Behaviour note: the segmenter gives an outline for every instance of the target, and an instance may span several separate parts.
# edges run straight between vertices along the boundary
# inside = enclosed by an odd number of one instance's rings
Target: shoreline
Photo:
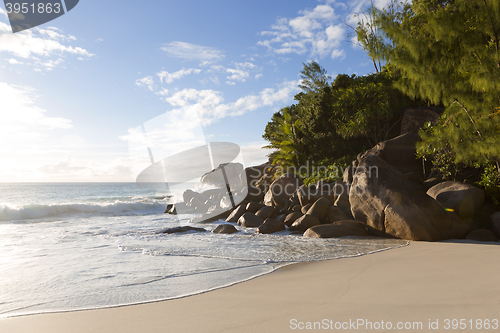
[[[385,248],[363,253],[327,259],[319,259],[307,261],[295,262],[282,262],[281,266],[276,267],[270,271],[261,273],[238,281],[232,282],[226,285],[218,286],[205,290],[194,292],[189,294],[170,297],[166,298],[149,300],[129,303],[124,304],[108,305],[93,307],[62,310],[41,310],[37,312],[20,313],[16,314],[8,315],[8,312],[0,315],[0,321],[5,319],[39,315],[56,314],[60,314],[76,312],[102,310],[141,305],[151,304],[175,300],[199,295],[230,287],[239,284],[247,282],[275,272],[288,266],[306,263],[311,263],[332,260],[361,257],[381,252],[397,249],[403,247],[409,246],[410,241],[405,241],[407,243]],[[355,236],[348,236],[343,239],[359,239]],[[384,238],[373,237],[377,240],[384,240]],[[13,310],[9,312],[14,312],[18,310]],[[360,240],[364,240],[364,238],[359,238]],[[366,240],[370,240],[370,238],[366,238]]]
[[[388,322],[422,322],[423,329],[414,331],[428,331],[427,325],[438,321],[439,329],[444,331],[445,319],[481,320],[500,320],[499,278],[500,274],[500,248],[497,244],[466,241],[448,241],[439,243],[413,242],[406,246],[362,256],[288,265],[272,272],[240,283],[195,295],[163,301],[101,309],[17,316],[0,319],[0,332],[233,332],[284,332],[301,328],[300,324],[326,323],[322,320],[330,320],[332,325],[352,320],[365,320],[373,323]],[[337,329],[337,331],[363,331],[363,328],[353,329]],[[473,332],[482,331],[475,328],[462,330]]]

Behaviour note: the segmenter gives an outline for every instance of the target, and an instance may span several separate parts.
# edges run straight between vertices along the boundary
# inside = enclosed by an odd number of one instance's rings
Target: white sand
[[[307,322],[319,322],[333,326],[333,332],[353,332],[491,332],[500,331],[500,327],[480,330],[476,328],[477,320],[500,320],[500,244],[457,243],[445,242],[438,243],[412,242],[409,246],[360,257],[291,265],[270,274],[240,284],[199,295],[169,301],[107,309],[8,318],[0,320],[0,332],[10,333],[21,332],[73,333],[78,332],[246,332],[280,332],[299,331],[302,323],[306,329]],[[361,325],[355,329],[335,329],[335,323],[357,322],[358,319],[372,322],[372,328]],[[446,319],[463,319],[466,329],[446,330]],[[422,323],[422,327],[417,327],[407,330],[395,327],[400,323],[413,326],[413,322]],[[429,320],[439,325],[437,330],[429,329]],[[393,330],[381,329],[382,321],[385,328],[391,322]]]

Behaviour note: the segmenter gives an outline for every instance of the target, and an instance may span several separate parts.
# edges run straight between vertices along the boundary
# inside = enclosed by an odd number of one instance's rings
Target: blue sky
[[[238,144],[242,149],[242,162],[248,165],[264,162],[269,151],[260,148],[266,144],[262,137],[265,126],[275,111],[292,103],[297,91],[303,62],[316,60],[333,76],[342,73],[363,75],[374,70],[365,52],[350,41],[348,28],[342,21],[356,24],[353,15],[367,8],[371,0],[335,1],[328,0],[218,1],[112,1],[80,0],[79,4],[69,13],[36,28],[14,34],[10,29],[4,6],[0,4],[0,160],[0,182],[115,181],[132,181],[147,164],[147,152],[141,144],[141,125],[154,132],[161,121],[168,121],[168,134],[161,138],[148,138],[157,159],[209,141],[224,141]],[[164,145],[175,141],[177,148],[169,150]],[[381,8],[389,0],[379,0],[374,3]]]

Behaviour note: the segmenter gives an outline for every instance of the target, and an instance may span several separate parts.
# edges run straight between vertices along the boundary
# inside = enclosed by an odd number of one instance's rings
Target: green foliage
[[[304,68],[303,69],[300,76],[302,80],[302,84],[298,86],[302,89],[303,93],[310,93],[308,92],[316,93],[320,90],[328,85],[331,78],[327,75],[327,71],[323,68],[315,61],[312,61],[308,63],[303,63]]]
[[[301,121],[295,113],[295,106],[285,107],[273,115],[272,122],[268,123],[263,137],[271,143],[264,148],[276,149],[269,155],[275,164],[287,166],[299,167],[304,161],[304,149],[302,141],[300,139],[300,133]]]
[[[399,122],[402,113],[405,108],[414,104],[415,102],[403,94],[393,86],[396,76],[388,67],[379,73],[359,77],[355,76],[339,75],[335,80],[332,86],[332,105],[333,115],[331,119],[335,124],[338,133],[345,139],[349,138],[364,137],[368,140],[370,147],[379,142],[389,139],[391,132]]]
[[[334,163],[336,164],[324,165],[319,165],[312,168],[310,175],[307,177],[303,178],[304,184],[308,186],[316,183],[321,180],[323,180],[329,183],[343,180],[343,172],[349,165],[345,163]]]
[[[481,180],[479,184],[484,187],[486,193],[496,204],[500,204],[500,175],[495,164],[491,163],[485,167],[483,172],[481,176]]]
[[[333,161],[363,151],[380,142],[400,133],[393,130],[399,122],[402,111],[407,107],[416,103],[393,87],[395,75],[388,67],[379,73],[365,76],[345,75],[338,75],[332,84],[328,83],[330,79],[324,69],[316,63],[305,64],[302,73],[302,92],[294,96],[298,103],[282,109],[273,115],[271,121],[267,124],[263,138],[271,143],[265,148],[275,149],[270,155],[276,165],[300,167],[308,161],[313,164],[326,159]]]
[[[497,160],[500,155],[500,118],[498,112],[500,101],[500,2],[496,0],[471,1],[467,0],[413,0],[396,13],[379,12],[381,26],[385,34],[392,39],[394,47],[386,52],[385,57],[403,75],[397,86],[411,97],[419,97],[437,105],[444,105],[446,109],[441,122],[432,128],[421,132],[422,142],[418,148],[419,155],[441,158],[433,152],[440,152],[445,146],[450,152],[454,163],[472,166],[476,164],[482,165]]]

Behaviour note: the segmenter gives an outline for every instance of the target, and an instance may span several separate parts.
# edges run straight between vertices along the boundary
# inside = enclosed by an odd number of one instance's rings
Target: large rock
[[[395,237],[410,240],[435,241],[454,238],[462,238],[468,233],[468,226],[455,214],[444,210],[438,202],[424,193],[419,185],[410,181],[400,172],[377,156],[367,155],[361,159],[353,180],[350,195],[351,210],[355,220],[362,221],[382,234],[386,233]]]
[[[285,225],[281,220],[281,222],[274,219],[268,218],[258,227],[257,232],[259,233],[266,234],[278,232],[284,230],[285,230]]]
[[[260,209],[264,207],[265,207],[265,205],[261,203],[253,202],[251,202],[247,204],[246,209],[247,211],[252,212],[256,212]]]
[[[423,173],[421,163],[418,163],[415,155],[416,151],[416,142],[420,140],[419,134],[415,132],[411,132],[380,143],[364,153],[358,156],[359,163],[364,157],[369,155],[378,156],[390,165],[395,168],[403,174],[414,173],[423,180]]]
[[[230,234],[238,232],[238,230],[232,225],[227,224],[218,225],[218,226],[212,230],[212,233],[226,234]]]
[[[220,164],[217,168],[205,174],[201,178],[201,184],[211,185],[232,184],[236,183],[241,184],[239,176],[243,170],[243,165],[240,163],[223,163],[225,164]],[[223,169],[224,170],[226,178],[224,176]]]
[[[272,217],[275,212],[275,208],[274,207],[266,206],[264,207],[263,207],[256,212],[255,215],[260,217],[264,220],[268,218]]]
[[[349,220],[349,216],[340,208],[336,206],[330,206],[328,210],[328,214],[327,215],[329,223],[333,223],[339,221],[345,220]]]
[[[339,221],[332,224],[325,224],[311,227],[304,232],[304,237],[327,238],[335,238],[349,236],[368,236],[370,235],[365,224],[361,222],[352,220],[345,220],[343,221]]]
[[[286,217],[284,222],[287,227],[289,227],[299,218],[303,216],[304,215],[300,212],[293,212],[289,214]]]
[[[320,225],[320,220],[317,218],[313,216],[309,215],[303,215],[303,216],[299,218],[291,225],[289,229],[292,231],[298,231],[303,232],[312,227],[316,225]]]
[[[248,212],[244,214],[238,219],[238,225],[249,228],[252,228],[259,227],[264,221],[265,220],[258,216],[252,213]]]
[[[352,183],[337,182],[335,187],[335,191],[337,196],[336,200],[333,205],[343,210],[349,218],[350,214],[351,216],[351,208],[350,204],[349,197],[350,190]]]
[[[204,202],[210,198],[200,193],[187,189],[183,194],[183,202],[187,204],[187,203],[191,202],[192,199],[195,198],[201,202]]]
[[[265,163],[257,166],[253,166],[245,168],[240,174],[240,178],[241,182],[242,182],[246,181],[248,186],[255,186],[255,183],[259,180],[260,180],[262,176],[266,174],[272,167],[269,163]]]
[[[421,107],[415,108],[408,108],[404,110],[403,115],[401,121],[401,134],[405,134],[409,132],[415,131],[425,126],[426,123],[430,122],[435,125],[439,122],[440,116],[435,110],[442,111],[444,109]]]
[[[231,214],[227,217],[226,222],[236,223],[241,216],[246,212],[246,207],[242,205],[240,205],[230,213]]]
[[[308,210],[309,210],[312,205],[312,203],[310,203],[302,207],[301,208],[301,212],[304,214],[306,214]]]
[[[292,173],[286,173],[279,178],[273,181],[265,195],[264,200],[264,204],[271,206],[288,206],[289,199],[294,193],[303,183],[299,177]]]
[[[309,209],[307,212],[307,215],[315,216],[320,221],[324,219],[328,212],[331,202],[326,198],[319,198]]]
[[[476,229],[467,234],[466,239],[483,242],[498,242],[498,238],[497,237],[491,230],[483,229]]]
[[[222,189],[219,188],[215,189],[210,189],[202,192],[201,194],[205,197],[209,198],[211,201],[216,202],[220,202],[223,196],[227,194],[227,190],[226,188]]]
[[[343,174],[343,182],[347,184],[352,184],[353,178],[356,168],[353,166],[348,166],[345,170]]]
[[[496,212],[490,216],[491,224],[492,229],[497,237],[500,238],[500,212]]]
[[[473,220],[475,211],[483,206],[485,197],[484,190],[478,188],[472,185],[467,184],[455,181],[445,181],[430,188],[427,192],[428,195],[435,199],[446,209],[454,212],[465,222],[470,224]]]
[[[230,197],[230,195],[224,195],[221,199],[219,204],[222,209],[231,209],[233,208],[233,204],[236,206],[244,202],[243,198],[237,195],[233,195],[233,193]]]
[[[430,179],[426,179],[422,184],[423,189],[427,192],[429,189],[436,185],[445,181],[445,180],[438,178],[428,178]]]
[[[244,185],[246,181],[247,189],[247,194],[246,199],[252,201],[258,202],[263,200],[265,193],[267,189],[265,186],[260,186],[256,183],[266,174],[267,169],[271,169],[271,165],[267,163],[261,165],[249,167],[244,169],[240,174],[240,182]]]

